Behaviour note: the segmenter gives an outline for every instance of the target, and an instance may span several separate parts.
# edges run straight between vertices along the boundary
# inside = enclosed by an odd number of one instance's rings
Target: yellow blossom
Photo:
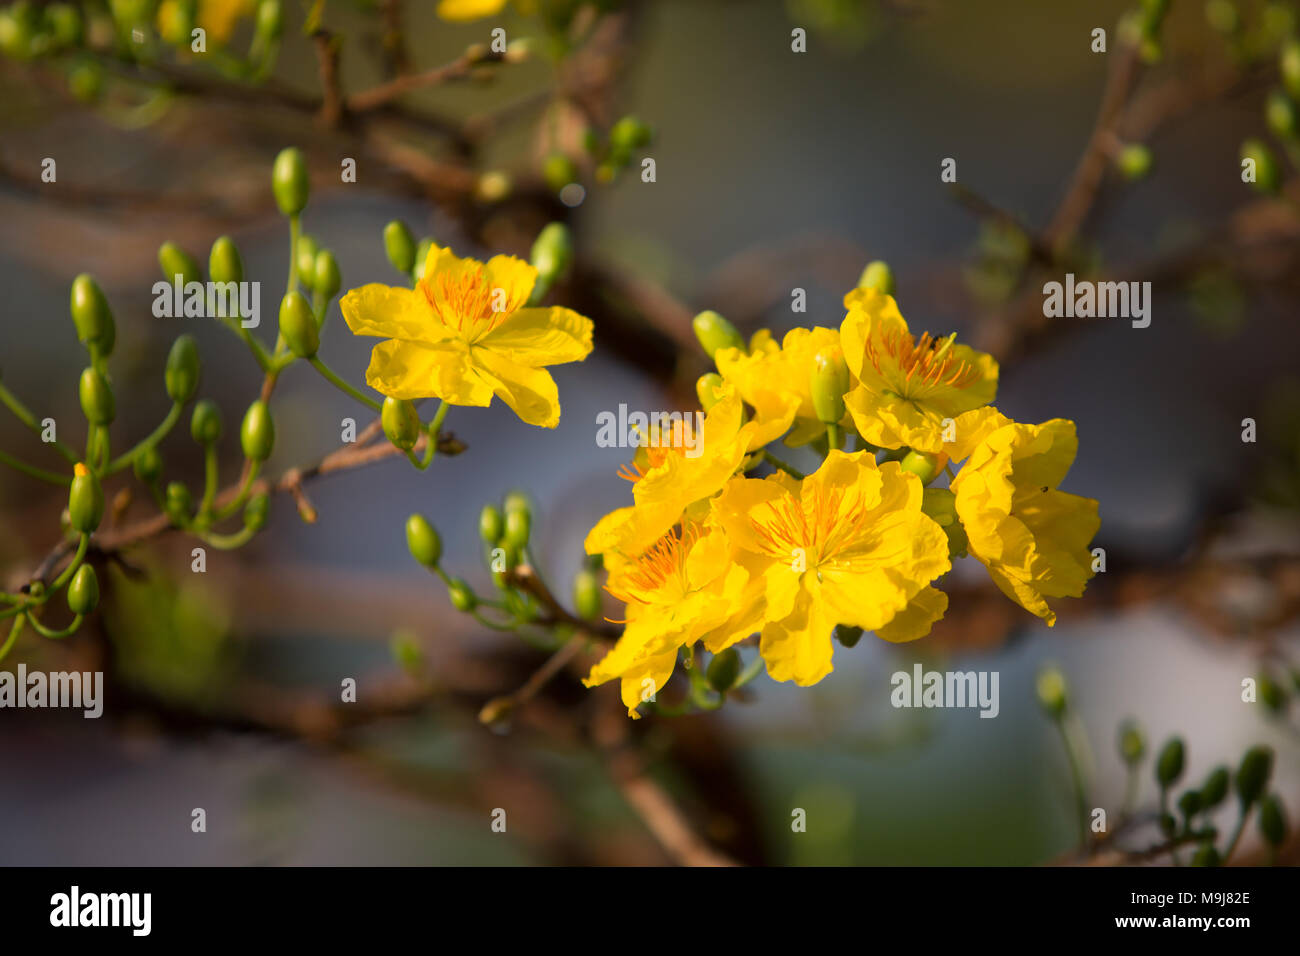
[[[440,0],[436,13],[438,17],[450,21],[471,21],[498,14],[507,5],[507,0]],[[515,5],[520,14],[527,15],[535,11],[537,0],[515,0]]]
[[[207,40],[217,46],[222,46],[229,40],[239,19],[252,16],[255,11],[254,0],[198,0],[195,25],[205,30]],[[157,22],[161,34],[171,36],[180,20],[180,6],[177,0],[166,0],[158,7]],[[183,36],[182,41],[188,43],[190,38]]]
[[[1055,490],[1070,469],[1077,451],[1076,427],[1072,421],[1056,419],[1037,425],[1007,422],[983,437],[950,487],[956,495],[956,509],[969,541],[969,552],[985,564],[995,583],[1008,597],[1053,626],[1057,617],[1045,598],[1079,597],[1092,573],[1088,545],[1099,528],[1098,501]]]
[[[923,487],[916,476],[903,472],[895,461],[878,467],[871,453],[831,451],[818,471],[800,482],[781,472],[762,480],[737,478],[729,483],[712,507],[736,552],[738,562],[764,583],[765,606],[760,648],[771,677],[810,686],[832,671],[832,629],[838,624],[860,627],[893,642],[923,637],[946,608],[946,597],[929,584],[949,569],[948,544],[942,528],[921,511]]]
[[[526,306],[537,276],[536,268],[512,256],[496,255],[486,263],[456,257],[449,248],[431,247],[422,277],[414,290],[373,283],[348,292],[339,305],[352,333],[389,339],[375,346],[366,375],[369,386],[397,400],[436,397],[454,405],[487,406],[496,394],[528,424],[554,428],[559,423],[560,409],[556,384],[544,366],[583,360],[592,350],[592,321],[562,306],[533,308]]]
[[[761,593],[750,585],[747,571],[729,557],[727,540],[719,530],[688,521],[669,531],[647,550],[631,560],[617,560],[611,565],[607,591],[627,604],[625,629],[614,648],[595,666],[584,682],[589,687],[614,679],[621,681],[621,697],[631,716],[638,718],[637,707],[652,698],[670,679],[679,650],[702,639],[714,654],[755,632],[761,623]]]
[[[872,288],[858,288],[844,298],[847,314],[839,330],[847,363],[861,384],[846,396],[845,403],[862,438],[884,449],[906,447],[933,454],[943,453],[943,421],[992,402],[996,393],[999,366],[992,357],[955,342],[955,336],[935,340],[927,332],[918,339],[911,334],[892,297]]]

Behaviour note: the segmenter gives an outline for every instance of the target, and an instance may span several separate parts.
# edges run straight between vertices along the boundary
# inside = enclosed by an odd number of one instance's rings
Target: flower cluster
[[[975,556],[1007,596],[1052,626],[1056,619],[1047,599],[1081,595],[1093,567],[1088,546],[1099,526],[1097,502],[1058,490],[1077,453],[1075,423],[1058,418],[1037,425],[1013,422],[993,407],[999,372],[994,358],[948,338],[912,334],[891,293],[888,270],[878,263],[844,299],[846,315],[838,328],[795,328],[779,343],[763,329],[746,346],[727,321],[711,311],[696,317],[696,333],[719,369],[701,379],[698,391],[706,413],[695,457],[669,445],[642,447],[626,477],[633,481],[633,504],[602,517],[586,538],[586,551],[603,556],[609,592],[627,605],[624,635],[587,678],[588,687],[619,678],[624,702],[633,717],[670,679],[678,656],[700,643],[716,656],[757,633],[761,658],[772,678],[811,686],[832,671],[834,633],[850,647],[865,629],[892,643],[924,637],[947,610],[947,596],[934,585],[960,557]],[[810,445],[823,457],[819,469],[805,477],[768,448],[781,438],[790,447]]]

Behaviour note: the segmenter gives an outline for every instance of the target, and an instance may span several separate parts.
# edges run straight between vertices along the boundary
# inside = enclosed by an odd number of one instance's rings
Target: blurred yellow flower
[[[625,629],[614,648],[594,667],[584,682],[589,687],[614,679],[621,681],[621,697],[631,717],[638,718],[637,707],[653,698],[671,677],[679,649],[702,639],[714,654],[756,631],[761,623],[761,592],[750,585],[747,571],[729,557],[727,541],[721,531],[688,521],[670,531],[633,560],[613,560],[606,590],[627,604]]]
[[[525,307],[537,277],[536,268],[512,256],[495,256],[486,263],[456,257],[450,249],[433,246],[428,255],[424,273],[414,290],[372,283],[346,293],[339,306],[352,333],[390,339],[375,346],[367,373],[367,384],[383,394],[400,399],[436,397],[454,405],[487,406],[496,394],[528,424],[549,428],[557,425],[561,414],[556,383],[543,366],[584,360],[592,349],[592,322],[574,311],[557,306],[538,308]]]
[[[229,40],[239,19],[252,16],[255,11],[255,0],[199,0],[195,22],[196,27],[204,29],[208,41],[217,46],[222,46]],[[190,37],[177,35],[182,21],[180,0],[163,0],[159,7],[156,20],[160,34],[170,42],[189,43]]]
[[[1008,423],[989,433],[974,450],[951,486],[956,498],[956,509],[969,540],[969,552],[985,564],[995,583],[1009,598],[1054,626],[1056,617],[1045,598],[1081,596],[1087,580],[1092,576],[1092,558],[1088,545],[1099,528],[1098,501],[1055,490],[1074,462],[1077,449],[1076,425],[1069,420],[1055,419],[1039,425]]]
[[[893,298],[873,288],[859,288],[847,294],[844,301],[848,313],[839,330],[845,358],[860,385],[848,393],[844,401],[861,437],[877,446],[890,449],[904,447],[933,454],[944,452],[943,421],[990,403],[996,394],[999,367],[992,357],[955,342],[955,335],[939,340],[926,333],[919,340],[912,335]]]
[[[450,21],[470,21],[497,14],[507,5],[507,0],[440,0],[436,13],[438,17]],[[527,16],[536,10],[536,0],[515,0],[515,6],[520,13]]]
[[[941,527],[921,511],[923,487],[916,476],[903,472],[895,461],[878,467],[871,453],[831,451],[818,471],[800,482],[781,472],[762,480],[737,478],[729,483],[712,507],[737,554],[737,561],[764,584],[765,607],[760,649],[771,678],[814,685],[832,670],[832,630],[838,624],[860,627],[892,642],[922,638],[946,608],[946,597],[929,584],[950,569],[947,539]]]
[[[840,333],[833,329],[818,327],[812,329],[796,328],[789,331],[779,347],[767,330],[761,330],[752,338],[749,352],[736,348],[719,349],[714,357],[718,369],[724,380],[736,387],[744,401],[754,408],[756,428],[753,447],[760,447],[774,441],[789,431],[785,444],[795,447],[804,445],[826,432],[826,426],[819,419],[814,408],[810,380],[814,368],[813,359],[821,350],[833,350],[840,345]],[[848,424],[847,414],[842,423]]]

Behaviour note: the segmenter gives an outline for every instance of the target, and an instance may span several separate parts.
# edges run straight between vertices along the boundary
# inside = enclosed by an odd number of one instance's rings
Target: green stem
[[[1231,838],[1221,858],[1221,863],[1226,864],[1231,856],[1234,852],[1243,833],[1246,822],[1249,815],[1249,808],[1242,806],[1239,810],[1239,815]]]
[[[416,457],[412,451],[407,451],[407,457],[416,468],[423,471],[429,467],[436,455],[439,432],[450,406],[442,400],[433,420],[424,429],[428,437],[425,453],[422,460]]]
[[[223,508],[218,509],[215,516],[219,521],[230,516],[243,506],[260,469],[260,462],[248,462],[245,468],[245,477],[235,498]]]
[[[79,629],[84,619],[83,615],[77,614],[66,628],[59,630],[47,628],[33,615],[29,609],[26,615],[26,619],[39,634],[50,639],[61,639],[72,635]]]
[[[206,532],[199,535],[202,541],[219,550],[234,550],[241,547],[253,538],[256,533],[254,529],[246,525],[237,532],[226,534],[215,532]]]
[[[90,535],[83,533],[80,538],[77,550],[68,566],[51,585],[49,589],[45,594],[45,601],[51,595],[62,589],[76,571],[84,559],[87,551]]]
[[[11,627],[8,637],[3,646],[0,646],[0,661],[3,661],[14,645],[20,633],[26,619],[25,615],[20,614],[16,618]]]
[[[0,450],[0,464],[4,464],[31,477],[51,483],[70,487],[71,477],[48,471],[27,464]]]
[[[764,660],[760,654],[742,671],[735,682],[732,686],[733,690],[744,686],[756,678],[764,669]]]
[[[43,429],[31,411],[11,392],[0,382],[0,401],[25,425],[40,438]],[[80,461],[73,451],[57,439],[46,444],[52,444],[57,452],[65,458],[71,465]]]
[[[341,391],[358,401],[366,405],[376,412],[382,412],[382,403],[370,398],[345,381],[335,373],[317,356],[313,356],[308,362],[328,381]]]
[[[780,459],[765,449],[762,454],[765,461],[774,467],[788,474],[797,480],[803,480],[806,476],[801,472]]]
[[[217,451],[215,441],[206,445],[204,451],[204,459],[205,473],[204,490],[198,513],[199,516],[210,515],[215,496],[219,479]]]
[[[1079,833],[1080,847],[1084,848],[1087,844],[1087,800],[1080,756],[1063,719],[1058,719],[1056,723],[1066,755],[1071,775],[1071,781],[1075,800],[1077,821]]]
[[[842,443],[843,437],[840,427],[837,423],[826,423],[826,428],[828,455],[831,451],[840,449]]]
[[[165,418],[151,434],[108,464],[104,471],[104,475],[111,475],[133,464],[137,456],[145,451],[154,447],[171,431],[180,419],[183,409],[183,405],[174,402]]]

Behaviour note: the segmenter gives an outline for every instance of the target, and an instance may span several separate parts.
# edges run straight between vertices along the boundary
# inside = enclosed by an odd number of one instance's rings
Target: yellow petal
[[[592,336],[593,326],[591,320],[569,309],[556,306],[548,308],[522,308],[507,317],[498,327],[479,338],[475,344],[501,351],[517,364],[533,367],[579,361],[586,358],[592,350]]]
[[[349,291],[340,302],[340,309],[350,330],[356,335],[374,336],[435,344],[449,339],[449,332],[434,316],[423,296],[414,290],[375,284],[369,284]]]
[[[930,632],[934,623],[942,618],[948,606],[948,599],[945,593],[935,588],[926,586],[916,595],[904,610],[895,616],[888,624],[876,629],[876,635],[885,640],[895,643],[909,642],[925,636]]]
[[[833,649],[831,635],[836,622],[828,617],[807,591],[803,590],[800,594],[791,613],[782,620],[768,623],[763,629],[760,640],[760,650],[770,676],[775,680],[785,681],[791,680],[802,686],[809,686],[818,682],[832,670]]]
[[[492,349],[474,347],[472,354],[481,376],[492,384],[493,391],[527,424],[550,428],[558,426],[561,412],[556,382],[544,368],[531,368],[517,363]]]
[[[367,384],[383,394],[398,399],[436,397],[455,405],[488,406],[493,394],[493,388],[473,367],[463,346],[431,346],[413,342],[391,340],[375,345],[366,375]]]

